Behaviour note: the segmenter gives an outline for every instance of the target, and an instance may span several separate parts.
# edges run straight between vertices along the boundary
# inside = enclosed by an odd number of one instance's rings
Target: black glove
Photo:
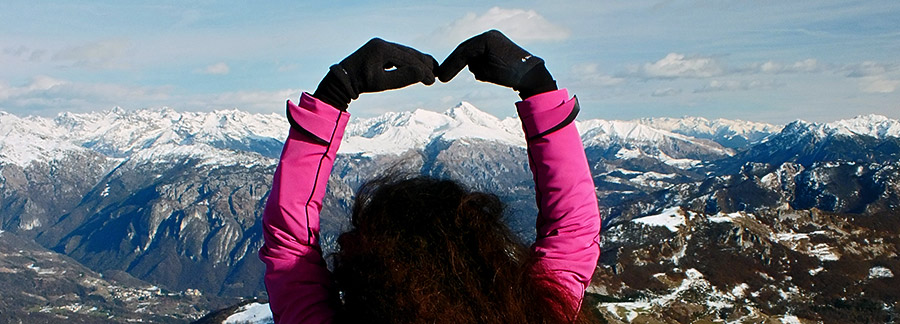
[[[558,89],[556,83],[546,68],[542,59],[531,54],[517,45],[499,31],[491,30],[466,40],[460,44],[441,64],[436,73],[442,82],[447,82],[455,76],[467,65],[477,80],[489,82],[512,88],[517,91],[523,100],[534,95]]]
[[[429,85],[433,84],[435,79],[434,70],[438,67],[438,63],[433,57],[406,46],[385,41],[379,38],[373,38],[353,53],[337,64],[333,65],[318,86],[313,96],[326,103],[341,110],[346,110],[351,100],[357,99],[360,93],[375,92],[400,88],[419,82]]]

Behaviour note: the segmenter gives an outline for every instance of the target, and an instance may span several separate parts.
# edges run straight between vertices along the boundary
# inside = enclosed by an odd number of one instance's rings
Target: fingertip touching
[[[436,59],[435,60],[433,56],[425,54],[430,61],[429,65],[425,69],[425,75],[423,79],[422,78],[422,83],[426,85],[431,85],[435,83],[436,76],[435,74],[439,67],[439,64]]]
[[[485,50],[485,44],[484,39],[490,31],[470,38],[464,41],[456,47],[440,65],[438,75],[439,79],[443,82],[448,82],[456,76],[461,70],[467,66],[472,58],[484,54]]]
[[[466,66],[465,62],[456,62],[450,61],[456,59],[451,56],[446,59],[441,63],[436,72],[437,76],[440,81],[445,83],[451,80]]]

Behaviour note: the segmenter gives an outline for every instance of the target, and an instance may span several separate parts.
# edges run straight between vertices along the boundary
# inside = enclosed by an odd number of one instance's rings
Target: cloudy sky
[[[329,67],[375,36],[405,44],[443,60],[460,41],[491,28],[499,29],[532,53],[545,59],[558,84],[578,96],[582,104],[581,118],[628,119],[659,116],[697,116],[783,123],[797,119],[821,122],[873,113],[900,119],[900,1],[872,1],[713,1],[503,1],[486,4],[482,1],[455,1],[437,4],[425,1],[394,1],[384,5],[368,1],[306,1],[224,2],[202,1],[92,1],[87,5],[64,1],[31,1],[5,0],[0,3],[0,110],[22,115],[52,116],[62,111],[97,111],[119,106],[128,109],[166,106],[189,112],[234,108],[261,113],[283,113],[285,99],[313,90]],[[517,95],[511,90],[475,81],[467,72],[448,83],[431,86],[416,85],[397,91],[364,95],[349,106],[352,114],[363,117],[418,108],[442,111],[464,100],[498,116],[512,116]]]

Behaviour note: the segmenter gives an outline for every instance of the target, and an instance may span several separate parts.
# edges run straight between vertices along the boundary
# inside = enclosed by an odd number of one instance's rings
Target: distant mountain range
[[[651,118],[629,121],[590,120],[578,121],[604,217],[604,253],[592,295],[607,320],[630,321],[615,314],[649,315],[634,308],[668,308],[665,300],[688,290],[680,285],[706,285],[723,293],[735,289],[730,281],[714,276],[705,264],[716,264],[710,259],[749,254],[781,264],[750,262],[763,274],[776,279],[796,262],[822,267],[821,273],[843,274],[835,266],[850,258],[883,274],[900,272],[896,254],[898,227],[894,226],[900,199],[900,121],[872,115],[823,124],[798,121],[783,126],[743,121],[697,118]],[[254,114],[236,110],[194,113],[162,109],[114,110],[84,114],[64,113],[54,118],[22,117],[0,112],[0,230],[69,257],[98,273],[124,273],[176,293],[197,290],[208,296],[265,298],[261,277],[264,268],[255,255],[262,241],[260,217],[288,125],[283,116]],[[457,179],[473,188],[497,193],[509,206],[508,222],[525,241],[533,239],[534,201],[521,126],[516,118],[499,119],[464,102],[442,113],[419,110],[351,120],[332,175],[322,217],[325,251],[334,251],[336,235],[346,227],[354,189],[371,176],[397,168],[430,175]],[[724,299],[731,307],[709,307],[710,289],[703,299],[684,299],[698,311],[739,317],[756,311],[759,318],[786,317],[810,301],[780,296],[739,304],[735,293]],[[878,297],[852,299],[876,305],[858,312],[897,317],[890,291]],[[52,303],[39,299],[1,307],[22,314],[39,311]],[[756,280],[742,277],[747,295],[777,293]],[[652,217],[675,218],[677,234],[655,229]],[[796,288],[811,298],[838,298],[817,286]],[[693,251],[690,269],[670,259],[681,250]],[[223,300],[208,300],[196,307],[218,308]],[[856,232],[838,232],[828,224],[857,228]],[[619,304],[636,300],[656,301],[651,305]],[[787,236],[802,234],[811,237],[802,243]],[[860,253],[877,240],[880,250]],[[877,276],[881,283],[897,281],[893,276]],[[679,320],[657,311],[657,320]],[[197,310],[182,313],[182,318],[197,318]],[[706,253],[710,245],[730,252]],[[81,288],[81,298],[94,298],[91,292]],[[828,250],[837,258],[817,258]],[[817,319],[811,310],[800,318]],[[817,229],[830,233],[817,239]],[[42,280],[36,271],[28,280]],[[653,250],[662,243],[670,250]],[[797,259],[811,254],[816,260]],[[848,241],[862,246],[850,249]]]

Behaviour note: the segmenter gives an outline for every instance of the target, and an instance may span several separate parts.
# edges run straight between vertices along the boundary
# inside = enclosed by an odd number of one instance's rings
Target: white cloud
[[[169,86],[155,87],[123,85],[119,84],[78,82],[59,79],[47,76],[39,76],[20,86],[10,86],[0,81],[0,108],[8,112],[26,115],[34,114],[49,115],[65,111],[79,112],[101,110],[116,106],[120,106],[129,109],[167,106],[182,110],[201,111],[235,108],[248,111],[269,113],[283,111],[285,107],[285,100],[290,98],[296,101],[302,89],[292,89],[224,92],[209,94],[195,94],[181,95],[173,93],[173,87]]]
[[[632,73],[647,78],[673,79],[678,78],[708,78],[723,75],[725,71],[724,67],[715,59],[711,57],[696,56],[688,57],[683,54],[675,53],[670,53],[663,58],[653,63],[647,63],[638,67],[632,67]]]
[[[31,62],[37,62],[41,60],[46,53],[46,50],[40,49],[32,49],[28,47],[24,46],[20,46],[16,47],[7,47],[3,49],[3,53],[10,56],[18,58],[24,59]]]
[[[859,88],[863,93],[892,93],[900,89],[900,80],[895,80],[896,74],[894,72],[900,69],[900,65],[868,61],[843,66],[839,71],[843,73],[846,77],[857,79]]]
[[[583,64],[576,64],[571,68],[572,76],[577,82],[599,87],[608,87],[620,84],[625,80],[622,78],[613,76],[602,73],[599,68],[599,65],[595,63],[585,63]]]
[[[724,91],[743,91],[759,89],[772,89],[780,85],[775,82],[754,80],[747,81],[731,80],[712,80],[710,83],[694,91],[694,93],[700,93]]]
[[[739,68],[728,68],[724,61],[712,56],[689,56],[674,52],[668,54],[660,60],[640,65],[629,65],[623,75],[648,79],[670,79],[687,78],[702,79],[729,75],[784,74],[814,73],[833,70],[832,66],[824,64],[813,58],[809,58],[791,63],[783,63],[772,60],[760,63],[751,63]]]
[[[898,69],[897,65],[867,61],[860,63],[845,65],[842,70],[847,77],[856,78],[868,77],[885,75],[887,73],[894,71]]]
[[[199,71],[200,72],[205,74],[218,75],[224,75],[230,73],[230,67],[224,62],[214,64],[210,65]]]
[[[54,113],[62,111],[88,111],[108,108],[114,106],[130,106],[136,103],[165,100],[169,98],[170,87],[162,87],[127,86],[123,85],[103,83],[84,83],[68,81],[46,76],[35,76],[29,83],[19,86],[8,86],[0,83],[0,107],[11,112],[26,114],[39,114]]]
[[[36,50],[32,51],[28,58],[29,61],[33,62],[37,62],[41,60],[46,53],[46,51],[44,50]]]
[[[6,47],[3,49],[3,53],[7,55],[18,57],[20,57],[26,54],[31,52],[31,51],[28,47],[24,46],[20,46],[16,47]]]
[[[281,89],[283,90],[263,91],[240,91],[219,93],[214,96],[205,96],[196,100],[192,100],[187,108],[209,110],[215,109],[232,108],[255,112],[262,112],[283,111],[285,108],[285,100],[290,99],[296,102],[301,93],[301,89]]]
[[[509,9],[494,7],[482,14],[468,13],[463,17],[435,31],[431,37],[447,44],[458,44],[464,40],[488,30],[493,29],[499,30],[516,42],[523,44],[542,41],[555,41],[567,39],[570,35],[570,30],[553,23],[539,14],[535,10]]]
[[[67,47],[57,52],[53,55],[52,59],[58,61],[67,62],[76,67],[101,68],[119,68],[124,66],[118,60],[126,55],[132,44],[126,39],[115,39],[113,40],[105,40],[78,46]]]
[[[56,87],[68,84],[68,81],[53,78],[48,76],[40,75],[32,78],[31,82],[23,86],[9,86],[4,83],[0,83],[0,102],[32,93],[36,92],[47,91]]]
[[[655,97],[659,97],[672,96],[680,94],[682,91],[681,89],[673,88],[666,88],[662,89],[658,89],[654,91],[651,95],[651,96]]]
[[[809,58],[794,63],[785,65],[786,64],[779,63],[772,61],[768,61],[759,65],[758,68],[759,72],[772,74],[795,73],[810,73],[822,71],[823,67],[816,59]]]
[[[896,91],[900,86],[900,80],[893,80],[889,79],[882,75],[875,76],[868,76],[860,78],[860,90],[866,93],[892,93]]]

